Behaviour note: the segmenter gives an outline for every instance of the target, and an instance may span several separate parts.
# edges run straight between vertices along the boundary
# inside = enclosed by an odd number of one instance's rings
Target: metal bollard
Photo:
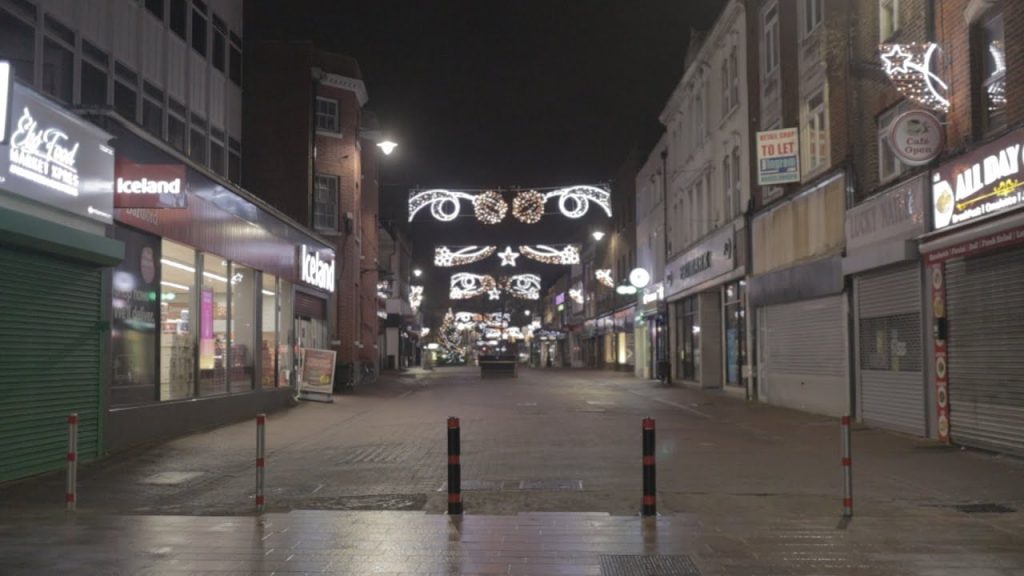
[[[67,417],[68,429],[67,474],[66,491],[66,507],[67,511],[75,511],[77,500],[77,466],[78,424],[79,422],[77,413],[72,413]]]
[[[848,518],[853,516],[852,473],[852,460],[851,431],[850,416],[843,416],[841,420],[841,439],[843,478],[843,516]]]
[[[256,470],[256,493],[255,500],[257,512],[261,514],[264,512],[265,506],[264,486],[265,478],[265,426],[266,414],[260,413],[256,417],[257,431],[257,447]]]
[[[462,515],[463,507],[461,491],[460,433],[460,423],[458,418],[449,417],[447,421],[448,459],[448,515]]]
[[[653,516],[657,514],[656,507],[656,469],[655,446],[655,419],[648,417],[643,420],[643,491],[642,516]]]

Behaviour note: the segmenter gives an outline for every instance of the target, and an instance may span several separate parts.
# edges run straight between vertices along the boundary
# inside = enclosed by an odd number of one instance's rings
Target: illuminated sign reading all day
[[[1017,131],[946,163],[932,174],[932,197],[935,228],[939,229],[1024,205],[1024,187],[1022,183],[1021,167],[1024,160],[1024,132]]]

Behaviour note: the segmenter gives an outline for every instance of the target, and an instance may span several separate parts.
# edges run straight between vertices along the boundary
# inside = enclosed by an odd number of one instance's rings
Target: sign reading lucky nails
[[[1018,130],[941,165],[932,175],[932,197],[935,228],[939,229],[1024,205],[1024,175],[1021,171],[1024,160],[1024,130]]]

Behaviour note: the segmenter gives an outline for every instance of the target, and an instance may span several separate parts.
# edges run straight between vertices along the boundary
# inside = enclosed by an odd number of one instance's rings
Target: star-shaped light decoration
[[[501,295],[501,290],[498,288],[493,288],[487,291],[489,300],[499,300]]]
[[[516,267],[516,260],[520,255],[520,253],[514,252],[511,248],[511,246],[507,246],[503,252],[497,253],[501,259],[501,267],[507,266]]]
[[[907,65],[913,62],[913,54],[905,49],[903,45],[899,44],[892,44],[887,47],[889,49],[881,51],[880,58],[883,62],[885,74],[905,74],[911,72],[911,67]]]

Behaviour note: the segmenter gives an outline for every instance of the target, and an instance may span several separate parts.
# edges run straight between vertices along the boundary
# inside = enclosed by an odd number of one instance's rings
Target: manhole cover
[[[700,572],[689,556],[683,555],[600,555],[601,576],[701,576]]]
[[[154,474],[139,481],[143,484],[173,486],[183,484],[188,481],[203,475],[203,472],[187,471],[168,471]]]
[[[583,490],[582,480],[525,480],[520,482],[519,489],[526,491],[579,491]]]
[[[499,491],[502,487],[503,483],[499,481],[482,480],[465,480],[460,483],[460,491]],[[445,481],[437,491],[442,492],[447,491],[448,485]]]
[[[970,514],[979,513],[1012,513],[1016,510],[1003,505],[994,503],[978,503],[974,504],[958,505],[954,507],[959,511]]]
[[[426,495],[418,494],[409,495],[399,494],[390,494],[388,495],[372,495],[311,498],[287,502],[292,509],[311,510],[343,510],[366,511],[416,511],[423,510],[427,499]]]

